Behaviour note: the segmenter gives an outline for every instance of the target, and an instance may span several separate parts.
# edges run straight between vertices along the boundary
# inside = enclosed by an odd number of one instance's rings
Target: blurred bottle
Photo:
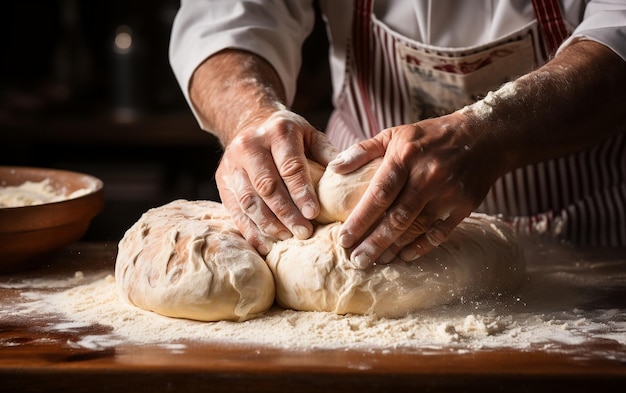
[[[114,116],[117,122],[131,122],[137,119],[141,108],[139,74],[140,62],[138,56],[138,44],[135,33],[129,25],[119,25],[115,30],[113,41],[113,59],[112,63],[113,95]]]

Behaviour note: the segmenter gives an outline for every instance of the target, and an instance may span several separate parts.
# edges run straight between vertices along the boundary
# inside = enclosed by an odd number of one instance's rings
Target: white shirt
[[[206,58],[225,48],[236,48],[252,52],[264,58],[275,68],[282,80],[290,104],[296,93],[296,82],[301,63],[301,45],[312,30],[315,15],[311,0],[183,0],[173,25],[170,46],[170,62],[182,90],[193,111],[188,92],[189,82],[194,71]],[[486,44],[532,23],[535,19],[531,2],[527,0],[466,0],[377,0],[374,7],[375,16],[393,30],[423,44],[447,48],[459,48]],[[566,28],[573,33],[565,45],[574,37],[583,37],[602,43],[626,60],[626,0],[562,0],[561,5]],[[331,45],[329,54],[335,98],[343,85],[346,48],[351,32],[353,0],[319,0],[324,16]]]

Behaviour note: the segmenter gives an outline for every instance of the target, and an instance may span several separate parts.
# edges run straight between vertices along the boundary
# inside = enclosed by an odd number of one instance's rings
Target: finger
[[[274,214],[266,204],[251,183],[245,171],[241,169],[236,169],[227,176],[219,176],[220,181],[223,185],[220,189],[220,196],[224,205],[231,213],[238,223],[238,227],[246,239],[254,237],[261,238],[261,234],[283,240],[292,236],[289,231]]]
[[[345,248],[353,248],[358,241],[364,237],[366,233],[370,232],[392,204],[406,182],[407,173],[389,160],[384,159],[361,198],[343,224],[339,234],[340,245]],[[387,218],[381,222],[382,227],[368,237],[374,237],[381,236],[381,238],[369,241],[369,247],[379,248],[375,244],[387,243],[389,235],[388,228],[391,219]],[[371,254],[372,250],[368,250],[367,254]],[[363,247],[359,252],[365,252]]]
[[[320,212],[319,202],[309,172],[307,158],[305,154],[305,144],[310,147],[311,139],[319,132],[312,127],[308,121],[298,114],[285,110],[281,110],[272,115],[263,125],[272,131],[272,142],[268,147],[271,151],[277,169],[288,193],[287,197],[293,202],[298,211],[294,211],[290,206],[285,206],[287,214],[282,214],[280,210],[275,210],[278,216],[287,226],[298,228],[303,225],[310,229],[311,225],[304,222],[315,218]],[[327,139],[325,148],[331,146]],[[283,192],[279,187],[278,191]]]
[[[404,177],[401,172],[395,172],[395,175],[387,175],[383,186],[378,186],[373,182],[374,186],[367,189],[374,190],[368,195],[375,195],[369,199],[367,192],[343,225],[340,232],[340,244],[345,248],[355,247],[351,254],[351,261],[356,268],[367,268],[380,259],[380,263],[389,263],[395,255],[393,245],[396,239],[404,233],[412,224],[416,215],[423,207],[418,200],[414,210],[396,206],[388,207],[392,202],[404,182]],[[385,186],[389,190],[383,190]],[[383,211],[387,208],[387,212]]]
[[[260,155],[246,163],[245,169],[250,177],[250,181],[256,193],[248,195],[250,200],[244,200],[240,193],[240,201],[243,209],[258,226],[265,227],[264,223],[258,220],[266,220],[268,217],[265,209],[265,205],[269,208],[274,216],[297,237],[301,239],[307,239],[312,233],[313,227],[310,221],[304,217],[292,198],[281,174],[275,165],[267,165],[268,162],[274,163],[274,158],[269,155]],[[314,190],[310,184],[310,191],[316,200]],[[289,177],[289,172],[283,175]],[[260,201],[254,197],[261,197]],[[305,174],[308,178],[308,169]],[[246,210],[247,206],[251,210]],[[271,230],[270,234],[275,234]]]
[[[437,220],[442,221],[447,219],[450,215],[445,209],[434,209],[431,207],[432,203],[429,203],[419,214],[419,216],[413,221],[408,229],[396,240],[395,244],[403,248],[411,243],[420,236],[426,233]],[[443,213],[432,213],[433,210],[445,212]]]
[[[398,254],[401,250],[403,248],[396,243],[398,242],[393,242],[387,249],[383,250],[382,254],[378,257],[374,263],[378,265],[384,265],[392,263],[395,261],[399,260]]]
[[[421,235],[413,242],[403,248],[398,255],[401,260],[406,261],[412,261],[429,252],[443,243],[449,238],[450,234],[459,223],[463,221],[467,214],[459,214],[455,215],[451,215],[445,220],[439,219],[435,220],[428,230]]]
[[[267,255],[271,249],[277,238],[263,232],[241,209],[236,196],[229,187],[220,187],[220,198],[223,204],[230,212],[231,218],[241,234],[261,255]],[[282,236],[287,238],[291,236],[284,227],[278,234],[282,233]],[[281,224],[275,217],[274,219],[280,226]]]
[[[328,166],[331,170],[339,174],[344,174],[352,172],[369,162],[385,155],[385,147],[378,138],[380,134],[375,137],[355,144],[338,154],[336,158],[329,163]],[[384,130],[381,134],[385,132]]]
[[[446,207],[441,207],[431,201],[422,210],[422,204],[427,200],[414,197],[417,191],[410,192],[405,190],[397,199],[397,203],[389,209],[389,213],[385,215],[377,229],[362,242],[367,246],[368,242],[373,245],[379,239],[372,256],[376,264],[388,264],[397,259],[399,253],[406,245],[410,244],[420,237],[426,234],[429,241],[442,243],[445,239],[438,240],[438,232],[429,233],[438,228],[437,223],[446,219],[450,216]],[[376,230],[387,227],[388,237],[376,235]],[[381,242],[388,238],[395,238],[394,242],[388,245]]]
[[[318,215],[320,210],[319,203],[312,180],[309,169],[308,161],[304,153],[304,148],[302,145],[292,146],[285,146],[288,144],[284,144],[274,149],[273,154],[277,169],[282,179],[291,199],[305,220],[312,220]],[[291,226],[303,224],[303,219],[295,215],[291,211],[291,215],[287,215],[283,218],[288,220],[293,216],[294,221]]]
[[[250,219],[247,215],[242,212],[241,213],[237,213],[230,215],[233,221],[242,234],[246,241],[254,247],[260,255],[265,256],[270,252],[273,246],[278,240],[278,239],[261,231]]]
[[[364,165],[368,162],[368,156],[366,151],[362,148],[360,142],[351,146],[347,149],[339,153],[336,158],[328,163],[328,168],[338,174],[346,174],[355,170]]]
[[[419,217],[413,220],[414,215],[407,211],[399,212],[392,208],[390,213],[385,215],[378,226],[355,248],[351,256],[351,259],[356,267],[366,268],[370,266],[374,263],[379,264],[387,264],[392,262],[397,259],[398,253],[402,250],[404,246],[414,241],[428,231],[437,220],[437,215],[428,213],[426,208]]]
[[[330,141],[325,133],[316,130],[310,134],[310,139],[305,142],[305,147],[307,156],[312,158],[315,161],[325,167],[331,162],[337,158],[339,151]]]
[[[228,148],[232,160],[239,163],[246,174],[253,189],[246,189],[246,193],[235,191],[242,209],[256,225],[273,235],[279,236],[274,227],[277,220],[294,235],[302,239],[311,237],[313,226],[307,217],[314,218],[319,213],[319,204],[308,171],[303,145],[303,136],[306,132],[307,127],[312,128],[304,118],[288,110],[279,110],[273,114],[252,132],[240,133],[230,144]],[[266,207],[270,210],[273,216],[268,215]]]

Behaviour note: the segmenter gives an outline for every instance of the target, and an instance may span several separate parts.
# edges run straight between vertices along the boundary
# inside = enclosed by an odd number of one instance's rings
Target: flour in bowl
[[[61,190],[55,189],[48,178],[39,182],[27,181],[17,186],[0,186],[0,208],[18,207],[38,205],[66,200],[76,198],[88,193],[92,190],[86,189],[79,189],[67,195]]]

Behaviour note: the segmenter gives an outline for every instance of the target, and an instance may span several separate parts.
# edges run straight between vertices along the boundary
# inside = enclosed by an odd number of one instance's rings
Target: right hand
[[[384,264],[389,263],[397,257],[406,261],[411,261],[435,248],[447,239],[452,230],[481,203],[493,182],[501,175],[502,168],[506,168],[506,153],[497,154],[499,143],[482,123],[472,120],[459,112],[436,118],[428,119],[415,123],[388,128],[368,140],[362,141],[344,152],[329,167],[337,173],[348,173],[377,158],[382,158],[381,163],[361,198],[345,221],[339,233],[340,244],[349,251],[352,264],[358,268],[368,268],[375,263]]]
[[[261,255],[266,255],[277,240],[285,240],[293,235],[304,240],[312,235],[313,227],[310,221],[318,215],[320,210],[319,203],[308,169],[307,157],[325,166],[336,157],[338,152],[323,133],[317,130],[301,116],[286,109],[279,108],[275,110],[249,117],[226,147],[221,161],[216,172],[216,180],[222,202],[230,212],[233,220],[246,240],[255,247]]]

